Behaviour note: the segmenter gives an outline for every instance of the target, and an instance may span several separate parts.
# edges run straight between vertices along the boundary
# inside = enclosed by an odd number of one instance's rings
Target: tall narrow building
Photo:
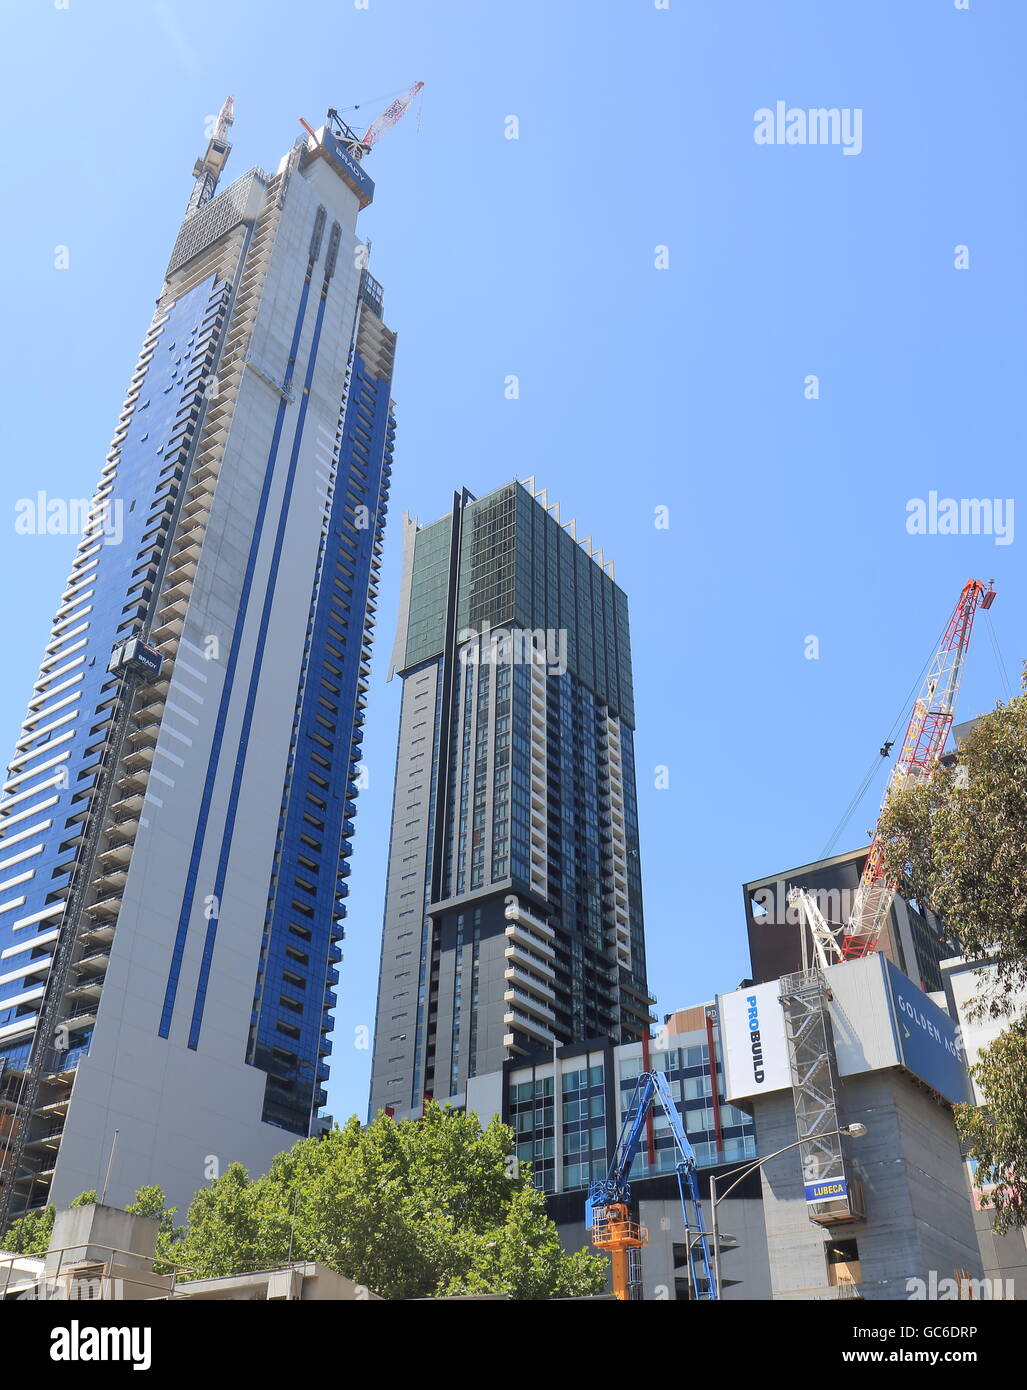
[[[324,1103],[370,649],[394,432],[390,393],[395,337],[383,323],[381,287],[367,272],[355,224],[375,191],[360,161],[368,147],[336,119],[297,141],[272,174],[253,168],[218,194],[232,112],[226,103],[206,153],[196,164],[194,186],[53,626],[0,801],[0,1142],[4,1216],[106,1185],[109,1202],[125,1203],[141,1183],[161,1183],[178,1206],[233,1159],[256,1171],[316,1124]]]
[[[441,1100],[462,1091],[467,1080],[541,1047],[598,1037],[629,1043],[648,1031],[650,1002],[645,967],[633,744],[634,714],[627,601],[606,562],[531,484],[510,483],[481,499],[456,493],[451,514],[423,528],[407,518],[402,608],[393,663],[403,685],[370,1108],[416,1113],[429,1095]]]

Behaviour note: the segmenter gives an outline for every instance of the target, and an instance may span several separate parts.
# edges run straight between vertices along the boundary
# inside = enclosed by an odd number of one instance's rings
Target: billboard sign
[[[361,206],[365,206],[373,200],[375,185],[361,165],[326,125],[319,134],[322,148],[327,152],[361,200]]]
[[[821,1202],[846,1200],[848,1196],[848,1184],[846,1178],[837,1178],[828,1180],[804,1183],[806,1204],[816,1204]]]
[[[897,1040],[900,1064],[950,1102],[972,1102],[973,1098],[960,1031],[955,1021],[885,958],[881,957]]]
[[[791,1078],[779,982],[775,980],[718,996],[718,1012],[724,1067],[725,1094],[727,1099],[742,1098],[790,1088]]]

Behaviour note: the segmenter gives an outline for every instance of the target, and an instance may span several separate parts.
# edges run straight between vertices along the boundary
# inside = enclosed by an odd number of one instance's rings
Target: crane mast
[[[232,97],[228,97],[223,104],[214,123],[206,152],[195,164],[193,169],[194,185],[187,208],[187,216],[198,210],[214,197],[221,174],[232,148],[229,142],[229,132],[234,120],[234,103]]]

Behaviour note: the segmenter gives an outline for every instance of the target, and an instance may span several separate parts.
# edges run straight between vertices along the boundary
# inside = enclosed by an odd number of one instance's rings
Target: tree
[[[154,1273],[167,1274],[173,1272],[178,1244],[183,1233],[175,1226],[174,1218],[178,1209],[167,1206],[165,1193],[160,1185],[148,1185],[137,1190],[134,1201],[126,1206],[126,1212],[158,1221],[154,1261]]]
[[[56,1212],[52,1205],[26,1214],[12,1221],[0,1239],[0,1248],[11,1254],[41,1254],[47,1251],[52,1233]]]
[[[478,1118],[430,1103],[422,1120],[397,1122],[382,1112],[363,1130],[356,1118],[322,1138],[303,1139],[275,1159],[267,1175],[252,1181],[237,1163],[193,1199],[184,1236],[175,1248],[175,1259],[205,1277],[276,1265],[290,1259],[318,1260],[385,1298],[402,1299],[461,1293],[505,1293],[516,1299],[542,1299],[598,1292],[605,1284],[606,1262],[587,1250],[565,1256],[541,1194],[532,1186],[529,1169],[513,1156],[514,1133],[496,1119],[483,1129]]]
[[[975,999],[971,1015],[1008,1019],[1011,1025],[983,1052],[970,1072],[987,1098],[986,1107],[956,1106],[956,1127],[976,1164],[975,1185],[980,1191],[995,1185],[986,1198],[995,1212],[994,1230],[1027,1226],[1027,1016],[1024,1011],[1027,965],[1027,695],[1020,695],[978,720],[960,747],[955,767],[939,767],[929,779],[891,797],[879,823],[886,873],[899,884],[902,894],[937,914],[959,939],[966,960],[990,961],[992,986]]]
[[[957,1108],[957,1123],[961,1136],[968,1145],[969,1156],[976,1161],[974,1185],[982,1194],[984,1204],[993,1211],[993,1229],[998,1235],[1027,1224],[1023,1208],[1027,1185],[1022,1175],[1027,1173],[1027,1026],[1021,1021],[1001,1033],[982,1053],[972,1072],[988,1101],[987,1107],[961,1106]]]
[[[44,1254],[49,1247],[56,1215],[56,1207],[48,1206],[28,1213],[12,1221],[0,1240],[0,1247],[12,1254]],[[86,1191],[70,1201],[70,1207],[75,1208],[95,1203],[97,1199],[96,1191]]]

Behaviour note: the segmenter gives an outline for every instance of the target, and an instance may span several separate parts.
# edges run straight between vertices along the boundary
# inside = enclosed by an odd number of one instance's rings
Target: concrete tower
[[[271,174],[254,168],[218,194],[232,114],[229,102],[219,115],[180,229],[46,649],[0,802],[0,1126],[4,1201],[10,1214],[103,1185],[111,1157],[108,1201],[124,1204],[141,1183],[160,1182],[180,1207],[214,1172],[236,1158],[256,1170],[315,1125],[326,1079],[370,645],[394,432],[390,392],[394,345],[355,225],[375,190],[360,161],[367,148],[337,120],[299,140]]]

